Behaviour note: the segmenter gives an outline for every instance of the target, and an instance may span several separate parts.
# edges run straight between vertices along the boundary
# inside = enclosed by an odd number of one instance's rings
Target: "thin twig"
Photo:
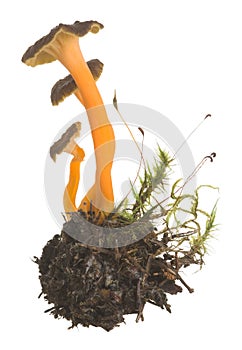
[[[193,293],[194,291],[194,289],[188,286],[188,285],[183,279],[180,275],[181,274],[177,274],[177,276],[180,281],[187,289],[190,293]]]
[[[144,299],[142,302],[141,299],[141,279],[139,279],[137,285],[137,299],[138,309],[138,313],[136,319],[136,324],[141,318],[141,321],[144,321],[143,311],[144,309],[145,303]]]

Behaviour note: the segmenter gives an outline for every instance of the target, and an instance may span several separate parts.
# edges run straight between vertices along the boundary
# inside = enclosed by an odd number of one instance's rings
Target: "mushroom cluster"
[[[114,198],[111,173],[115,148],[115,138],[113,129],[108,117],[102,98],[95,82],[102,73],[103,65],[99,60],[95,59],[86,63],[80,48],[79,39],[88,33],[97,33],[103,28],[102,24],[96,21],[91,21],[81,22],[77,21],[72,25],[60,24],[51,30],[49,34],[41,38],[24,53],[22,60],[26,65],[33,67],[58,60],[66,67],[70,74],[56,83],[53,87],[51,93],[51,100],[53,105],[57,105],[73,92],[86,110],[91,130],[94,146],[96,165],[95,183],[77,206],[75,201],[80,177],[80,164],[83,160],[85,155],[84,151],[76,144],[74,140],[79,134],[81,128],[80,123],[74,125],[70,127],[58,142],[53,145],[50,151],[51,157],[55,160],[56,155],[62,152],[66,152],[72,154],[73,158],[70,165],[70,175],[68,184],[65,189],[64,194],[64,209],[67,214],[78,210],[85,213],[90,212],[90,207],[94,216],[99,216],[99,224],[103,221],[106,215],[110,213],[114,207]]]
[[[80,166],[85,157],[85,152],[78,144],[77,140],[81,132],[81,122],[77,121],[68,128],[59,139],[50,147],[50,156],[54,162],[63,151],[71,155],[69,179],[64,191],[63,200],[66,219],[60,235],[55,235],[44,247],[40,258],[34,257],[39,267],[39,277],[44,297],[53,306],[47,310],[56,318],[65,318],[71,322],[71,327],[80,325],[101,327],[109,331],[124,321],[124,315],[137,313],[136,321],[143,320],[143,311],[147,302],[171,312],[171,307],[168,303],[167,294],[176,294],[182,292],[182,284],[191,294],[193,290],[181,277],[180,271],[192,265],[203,265],[207,242],[215,228],[216,203],[210,214],[199,207],[199,190],[205,186],[199,186],[193,195],[183,193],[184,186],[177,187],[180,180],[176,181],[168,198],[172,201],[165,205],[154,198],[155,206],[151,205],[151,197],[157,187],[163,190],[170,170],[170,164],[173,160],[167,153],[158,148],[158,158],[153,169],[146,167],[143,180],[140,176],[140,188],[135,197],[135,202],[131,207],[121,208],[123,202],[115,209],[111,173],[115,149],[115,141],[114,132],[98,89],[95,83],[102,73],[103,65],[98,59],[85,62],[79,44],[79,38],[90,32],[97,33],[104,26],[96,21],[76,22],[72,25],[60,24],[29,48],[21,58],[24,63],[33,67],[58,60],[66,67],[70,74],[56,83],[51,90],[51,100],[53,105],[57,105],[73,93],[85,108],[88,116],[94,147],[96,164],[95,182],[77,206],[76,199],[80,178]],[[190,216],[182,222],[177,215],[181,210]],[[203,160],[186,181],[190,179],[203,164]],[[183,202],[191,201],[191,208],[183,207]],[[203,158],[213,160],[215,153]],[[199,215],[203,216],[203,226],[199,222]],[[117,102],[114,98],[114,105],[117,110]],[[154,226],[160,218],[160,225]],[[139,128],[143,136],[145,131]]]

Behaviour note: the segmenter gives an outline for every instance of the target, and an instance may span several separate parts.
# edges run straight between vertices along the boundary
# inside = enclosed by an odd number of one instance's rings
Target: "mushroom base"
[[[178,271],[181,268],[197,262],[190,257],[179,257],[169,249],[168,253],[167,236],[160,240],[154,230],[141,240],[128,246],[110,249],[84,245],[63,232],[59,235],[55,235],[45,246],[40,258],[34,258],[39,267],[39,277],[44,297],[52,307],[45,311],[50,313],[56,318],[64,318],[71,322],[70,328],[80,325],[87,327],[92,326],[104,328],[108,332],[124,321],[124,316],[128,314],[137,314],[136,321],[143,320],[143,313],[144,307],[147,302],[171,312],[171,308],[167,299],[167,294],[176,294],[183,291],[181,285],[185,286],[189,292],[193,291],[181,278]],[[160,252],[162,246],[162,255]]]

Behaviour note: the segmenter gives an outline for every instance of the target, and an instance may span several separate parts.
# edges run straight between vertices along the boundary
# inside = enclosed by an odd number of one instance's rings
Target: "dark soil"
[[[183,280],[178,273],[179,269],[194,262],[183,256],[180,260],[175,254],[167,253],[167,236],[159,240],[154,230],[144,238],[130,245],[117,248],[101,248],[83,244],[63,232],[59,235],[55,235],[44,247],[41,258],[34,258],[39,267],[40,279],[43,297],[54,306],[45,311],[51,313],[56,318],[64,318],[71,321],[70,328],[80,325],[87,327],[91,325],[110,331],[124,321],[124,315],[131,314],[137,314],[136,321],[143,320],[143,310],[146,303],[151,303],[171,313],[171,309],[167,299],[167,294],[176,294],[182,291],[181,283],[191,292],[193,291]]]

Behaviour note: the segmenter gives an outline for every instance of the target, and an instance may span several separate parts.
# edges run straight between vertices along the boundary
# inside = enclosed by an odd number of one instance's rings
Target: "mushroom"
[[[77,145],[75,139],[80,136],[81,124],[80,122],[76,122],[70,126],[60,138],[60,139],[53,144],[50,149],[50,155],[53,160],[56,161],[56,155],[65,152],[73,155],[73,159],[71,161],[70,166],[69,181],[65,189],[63,199],[64,209],[67,214],[71,212],[77,211],[77,208],[75,204],[76,195],[78,188],[80,177],[80,164],[83,160],[85,156],[84,150]]]
[[[94,146],[96,162],[96,167],[95,184],[82,201],[79,210],[88,211],[92,202],[94,210],[110,213],[113,209],[114,205],[114,199],[111,175],[112,166],[115,149],[115,140],[113,128],[108,118],[103,102],[92,75],[83,57],[79,44],[79,37],[83,36],[89,32],[96,33],[104,26],[96,21],[81,22],[77,21],[72,25],[60,24],[49,32],[50,33],[39,40],[26,51],[21,60],[28,65],[33,67],[40,64],[49,63],[55,60],[59,60],[67,69],[74,79],[83,100],[83,104],[86,109],[92,134]]]
[[[52,87],[51,94],[51,99],[52,105],[57,105],[61,102],[67,97],[74,93],[83,105],[85,103],[84,102],[80,92],[79,91],[75,82],[75,81],[71,75],[69,75],[64,78],[56,82],[56,84]],[[99,78],[102,72],[103,68],[103,63],[97,59],[94,59],[87,62],[88,68],[89,68],[94,80],[97,81]]]

